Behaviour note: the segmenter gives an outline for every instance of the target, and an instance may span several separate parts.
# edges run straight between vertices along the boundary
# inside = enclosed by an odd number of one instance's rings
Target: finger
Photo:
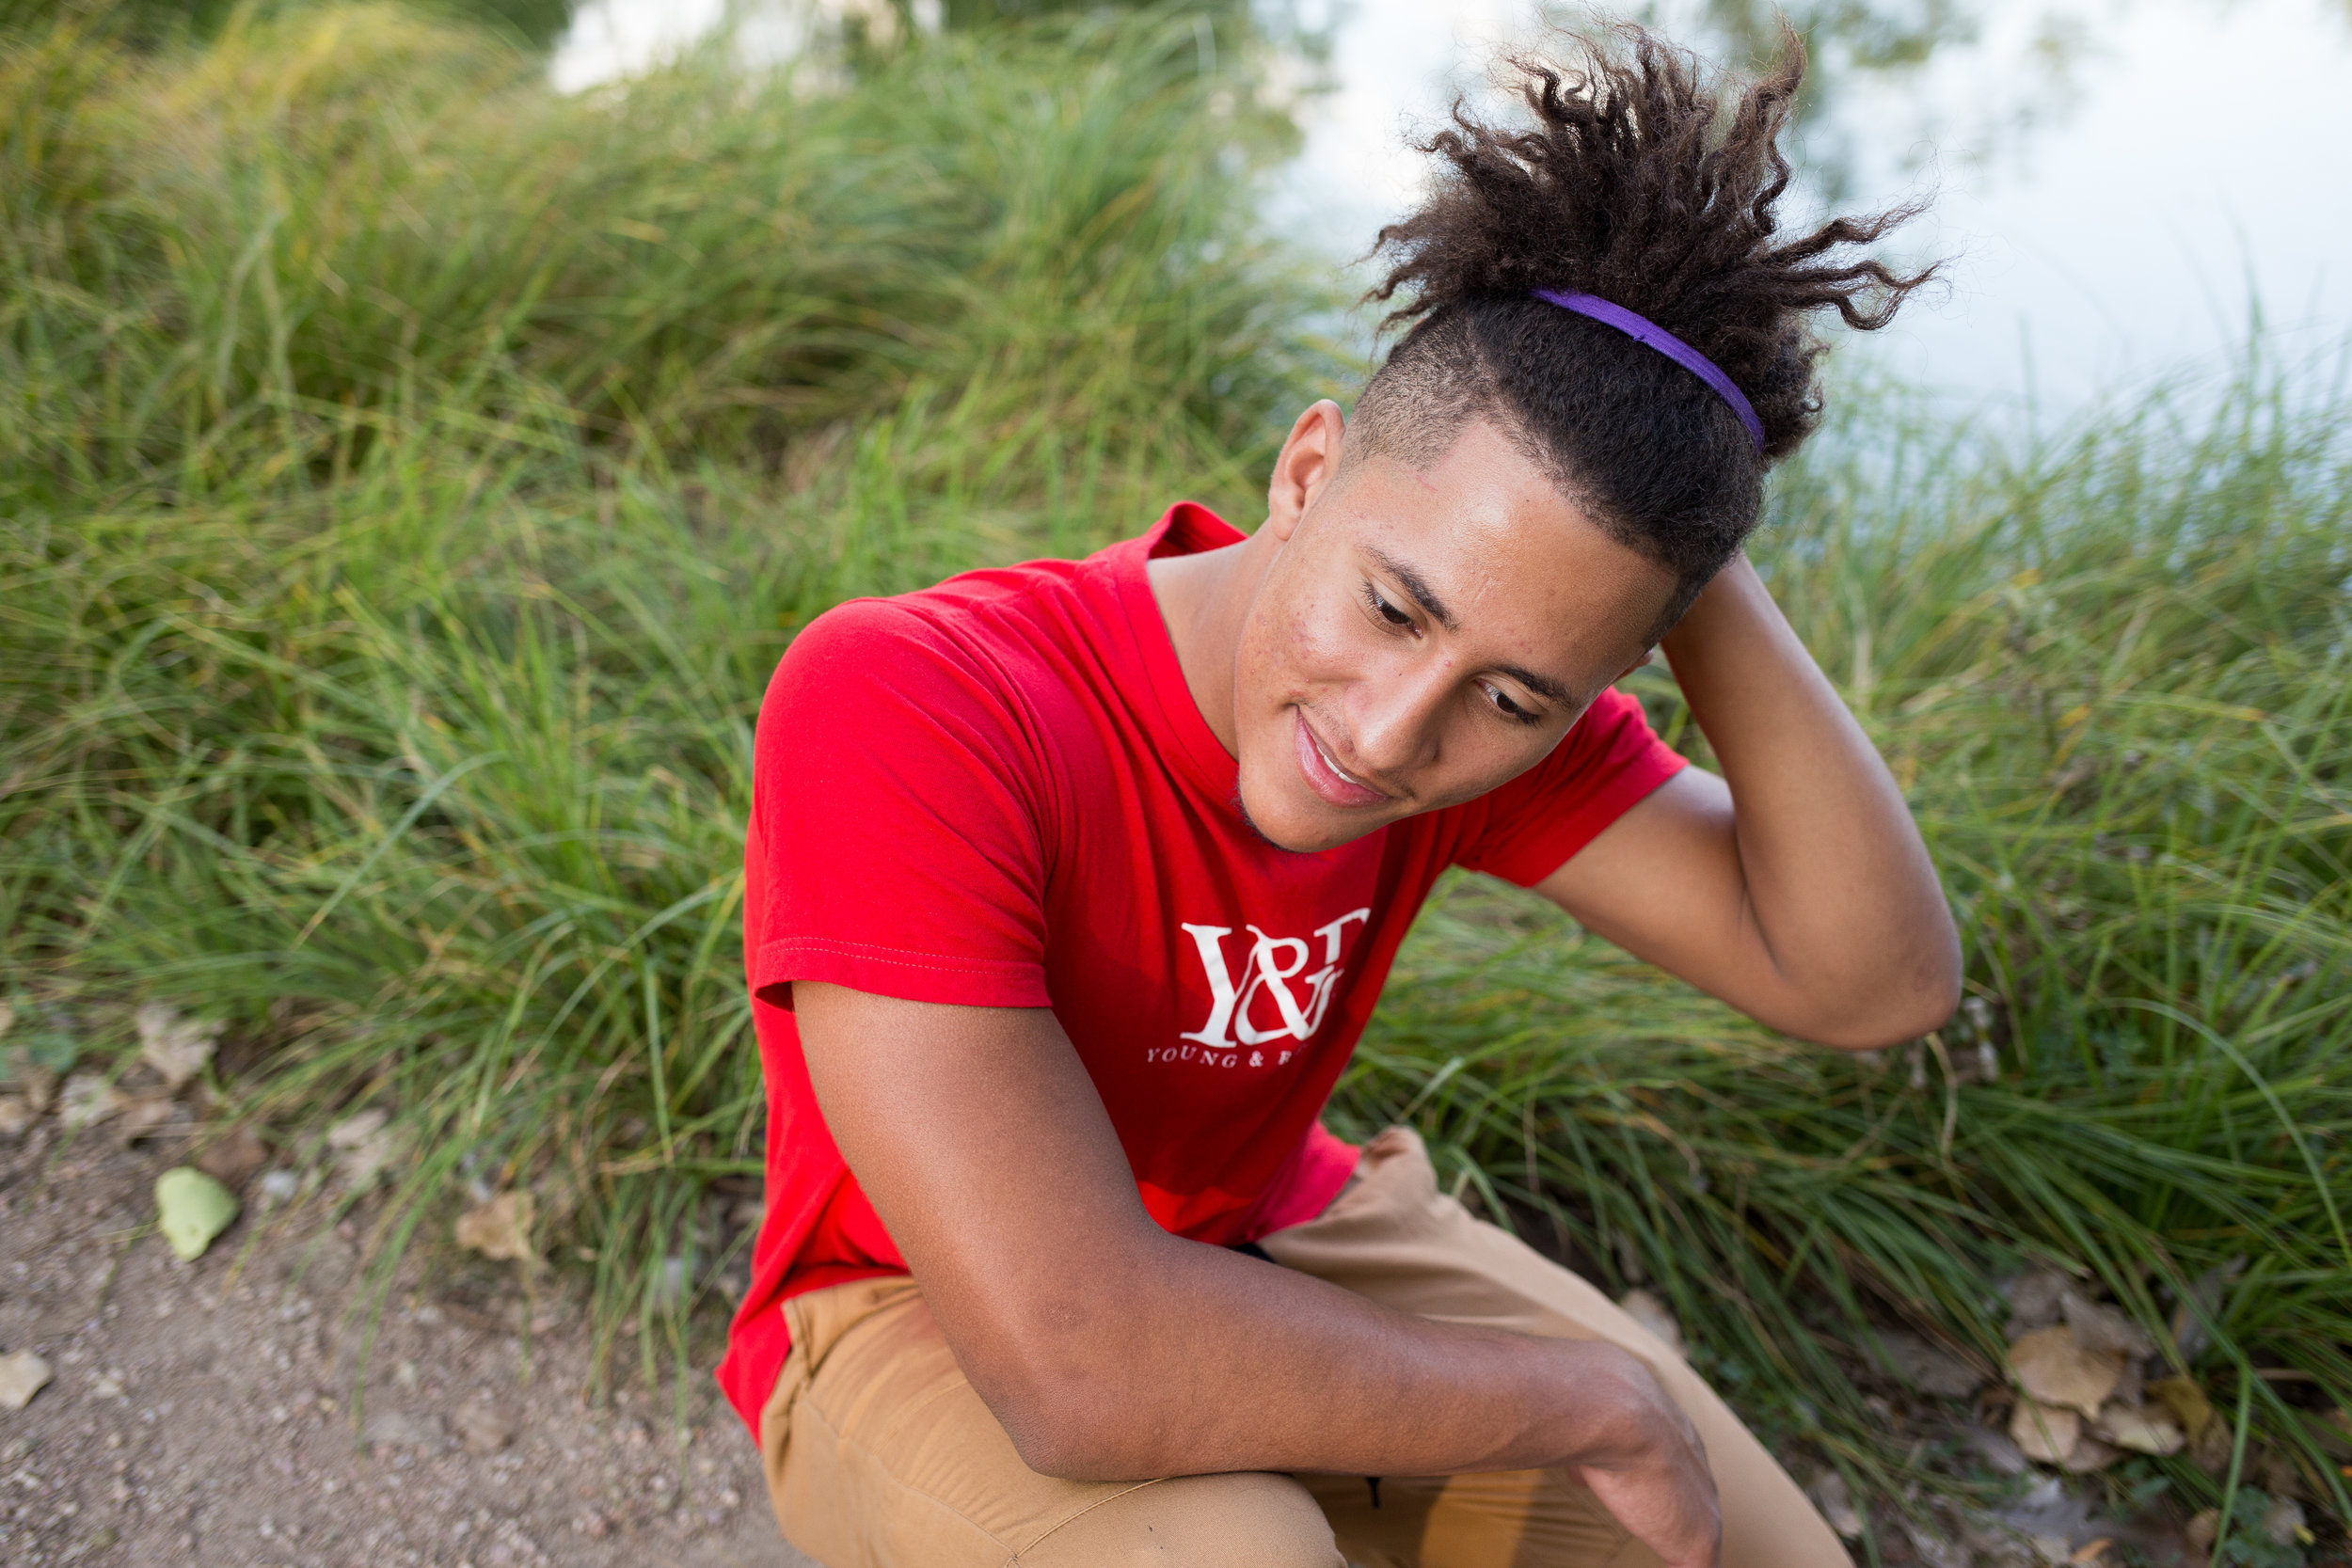
[[[1596,1467],[1579,1469],[1577,1477],[1621,1526],[1658,1554],[1670,1568],[1716,1568],[1720,1547],[1720,1513],[1712,1479],[1703,1465],[1675,1465],[1631,1471]]]

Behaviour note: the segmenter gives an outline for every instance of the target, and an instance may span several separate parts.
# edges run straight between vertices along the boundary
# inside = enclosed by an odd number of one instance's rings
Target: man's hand
[[[1167,1234],[1149,1216],[1098,1094],[1051,1011],[922,1005],[803,981],[793,991],[811,1082],[837,1145],[903,1254],[959,1363],[1034,1470],[1073,1479],[1122,1480],[1248,1469],[1415,1476],[1571,1465],[1626,1526],[1678,1568],[1712,1568],[1718,1526],[1712,1482],[1688,1421],[1636,1359],[1613,1346],[1440,1323],[1392,1310],[1304,1274]]]
[[[1571,1458],[1567,1467],[1629,1532],[1658,1554],[1669,1568],[1716,1568],[1721,1545],[1721,1519],[1716,1487],[1701,1444],[1690,1420],[1638,1362],[1620,1352],[1614,1381],[1625,1389],[1626,1410],[1613,1442],[1602,1441],[1595,1453]]]

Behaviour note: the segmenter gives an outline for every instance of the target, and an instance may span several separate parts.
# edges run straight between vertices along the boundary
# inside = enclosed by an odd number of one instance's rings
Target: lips
[[[1346,774],[1328,757],[1301,713],[1294,709],[1295,746],[1301,773],[1311,789],[1328,804],[1343,809],[1358,809],[1386,803],[1390,797]]]

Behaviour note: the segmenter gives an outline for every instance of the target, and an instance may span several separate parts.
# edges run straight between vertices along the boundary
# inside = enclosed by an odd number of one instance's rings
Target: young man
[[[1800,442],[1815,417],[1804,308],[1851,306],[1855,293],[1908,283],[1820,258],[1868,225],[1773,248],[1774,136],[1795,71],[1754,89],[1711,153],[1689,130],[1715,112],[1685,60],[1644,38],[1577,80],[1533,71],[1533,135],[1461,124],[1437,144],[1454,175],[1390,242],[1417,319],[1347,420],[1327,401],[1301,414],[1276,461],[1264,522],[1247,539],[1196,506],[1084,562],[1039,562],[830,611],[795,641],[763,707],[748,859],[747,963],[770,1086],[770,1210],[723,1383],[761,1442],[785,1533],[831,1568],[1032,1564],[1314,1565],[1843,1564],[1843,1549],[1781,1468],[1679,1359],[1586,1284],[1438,1195],[1417,1140],[1395,1128],[1355,1151],[1316,1120],[1422,895],[1451,863],[1534,886],[1590,928],[1788,1034],[1848,1049],[1886,1046],[1939,1025],[1958,997],[1958,945],[1932,868],[1886,770],[1737,550],[1758,513],[1764,466]],[[1611,683],[1661,646],[1724,772],[1682,767]]]

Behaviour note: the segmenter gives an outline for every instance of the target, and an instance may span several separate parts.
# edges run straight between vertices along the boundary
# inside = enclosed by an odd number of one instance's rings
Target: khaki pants
[[[866,1280],[803,1294],[786,1303],[793,1347],[762,1418],[763,1452],[772,1501],[787,1538],[829,1568],[1098,1568],[1148,1563],[1170,1568],[1651,1568],[1659,1560],[1618,1527],[1589,1492],[1557,1470],[1418,1479],[1242,1473],[1170,1478],[1126,1484],[1073,1482],[1033,1473],[961,1372],[912,1280]],[[1686,1364],[1590,1285],[1439,1194],[1420,1139],[1392,1128],[1369,1143],[1356,1177],[1321,1217],[1265,1237],[1260,1245],[1279,1262],[1409,1313],[1534,1335],[1611,1340],[1642,1360],[1695,1422],[1718,1483],[1724,1519],[1723,1568],[1851,1568],[1838,1540],[1775,1461]]]

